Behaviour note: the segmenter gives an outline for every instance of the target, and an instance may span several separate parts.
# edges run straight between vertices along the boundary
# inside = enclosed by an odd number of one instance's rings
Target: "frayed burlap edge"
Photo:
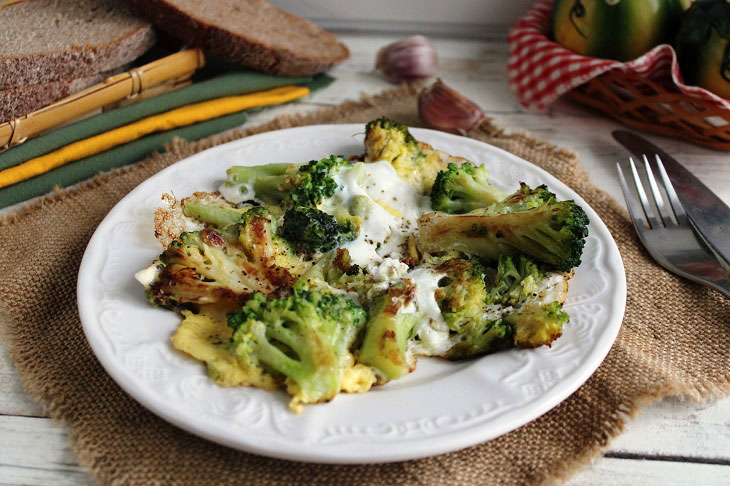
[[[284,116],[249,129],[239,129],[191,143],[178,139],[174,140],[163,154],[157,153],[140,163],[97,176],[70,189],[59,189],[0,218],[0,226],[22,223],[24,217],[49,206],[73,198],[78,194],[90,188],[109,183],[116,174],[146,170],[150,165],[164,161],[166,165],[198,152],[248,135],[295,126],[335,122],[345,114],[357,112],[365,108],[405,96],[412,96],[418,88],[409,86],[364,98],[358,102],[351,102],[305,114]],[[538,479],[542,482],[551,483],[567,479],[604,452],[610,441],[623,431],[627,422],[639,414],[642,408],[667,396],[674,396],[696,400],[711,400],[730,393],[730,371],[721,380],[701,382],[689,387],[672,386],[663,384],[626,399],[616,407],[615,412],[604,424],[602,429],[595,431],[595,444],[573,459],[556,467],[545,476]],[[555,146],[526,132],[507,133],[491,120],[485,120],[468,135],[484,140],[509,151],[510,147],[519,146],[547,153],[554,157],[574,160],[578,157],[573,151]],[[41,401],[43,383],[32,376],[32,370],[21,368],[18,373],[21,384],[28,394],[41,402],[45,410],[54,420],[63,422],[63,410],[57,409],[54,403]],[[626,213],[621,204],[609,195],[592,184],[587,173],[576,164],[571,175],[572,187],[579,193],[590,190],[598,193],[603,201],[626,218]],[[102,472],[94,461],[94,456],[87,451],[74,430],[70,429],[69,434],[73,447],[81,465],[89,469],[96,479],[102,477]],[[20,324],[15,321],[12,326],[3,326],[2,330],[8,344],[8,350],[11,360],[16,361],[19,357],[13,351],[16,335],[9,329]]]

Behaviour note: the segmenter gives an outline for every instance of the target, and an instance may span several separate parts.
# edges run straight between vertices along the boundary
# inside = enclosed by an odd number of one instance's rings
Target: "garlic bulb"
[[[434,76],[437,60],[435,51],[427,37],[416,35],[398,41],[381,48],[376,55],[376,70],[380,71],[387,80],[393,83],[398,83],[423,79]]]
[[[479,106],[445,84],[440,78],[435,83],[429,87],[423,89],[419,95],[418,102],[419,117],[430,128],[457,134],[464,135],[486,116]]]

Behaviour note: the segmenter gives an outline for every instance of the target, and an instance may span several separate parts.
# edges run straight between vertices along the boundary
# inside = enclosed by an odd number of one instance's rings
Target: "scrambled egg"
[[[205,362],[210,376],[216,383],[222,386],[253,386],[271,391],[278,387],[270,375],[259,372],[252,372],[244,368],[228,349],[228,343],[233,330],[227,325],[225,310],[211,306],[202,306],[200,312],[196,314],[187,310],[182,311],[184,318],[171,340],[174,348],[187,354],[200,361]]]

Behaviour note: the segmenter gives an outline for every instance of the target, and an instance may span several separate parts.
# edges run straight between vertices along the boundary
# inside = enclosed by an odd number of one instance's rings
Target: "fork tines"
[[[653,202],[650,202],[633,158],[628,158],[636,190],[639,197],[638,203],[629,188],[620,164],[616,163],[621,187],[627,202],[627,206],[633,219],[637,221],[646,221],[650,229],[662,226],[669,227],[688,223],[686,214],[670,181],[660,157],[655,154],[655,163],[661,178],[663,188],[668,204],[665,199],[655,177],[649,160],[645,154],[643,158],[644,166]],[[659,216],[654,212],[654,206],[658,210]],[[643,209],[640,213],[639,206]],[[644,218],[640,217],[643,212]]]

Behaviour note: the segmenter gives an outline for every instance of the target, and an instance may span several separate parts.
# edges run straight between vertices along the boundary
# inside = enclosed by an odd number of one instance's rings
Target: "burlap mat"
[[[100,482],[118,484],[449,484],[537,484],[566,478],[603,449],[641,405],[672,394],[700,400],[722,396],[730,391],[730,304],[717,293],[678,278],[655,265],[639,243],[621,205],[588,181],[573,153],[524,134],[507,134],[487,121],[469,135],[508,150],[548,170],[578,192],[595,209],[611,231],[623,256],[628,278],[627,312],[620,335],[605,361],[585,385],[552,411],[518,430],[470,449],[422,460],[380,465],[333,466],[288,462],[238,452],[189,435],[153,415],[120,390],[96,361],[82,333],[76,306],[75,282],[81,257],[94,228],[123,195],[162,168],[195,152],[247,135],[242,131],[193,143],[177,142],[167,154],[154,156],[135,167],[94,178],[76,190],[60,191],[0,222],[0,291],[8,349],[27,392],[44,404],[51,415],[66,424],[77,458]],[[355,103],[347,103],[306,116],[277,119],[256,131],[308,124],[365,122],[383,114],[418,126],[414,89],[399,89]]]

